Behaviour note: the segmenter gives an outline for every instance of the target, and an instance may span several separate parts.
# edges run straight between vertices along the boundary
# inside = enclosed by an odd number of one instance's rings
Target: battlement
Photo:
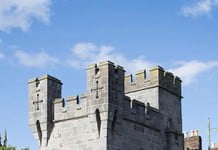
[[[105,78],[109,77],[124,78],[124,73],[125,71],[123,67],[118,65],[117,66],[113,65],[115,64],[109,61],[104,61],[106,62],[100,62],[99,65],[95,64],[90,65],[86,68],[87,74],[87,81],[88,85],[90,80],[94,81],[92,80],[96,79],[99,79],[101,77],[107,77]],[[122,78],[121,81],[123,80]]]
[[[183,136],[181,133],[182,129],[181,102],[181,80],[169,72],[164,71],[164,69],[158,66],[150,70],[147,78],[145,70],[137,71],[134,82],[131,74],[125,76],[124,68],[109,61],[97,64],[89,65],[86,70],[87,72],[87,89],[85,93],[81,95],[68,96],[64,99],[61,94],[62,82],[58,79],[49,75],[45,75],[41,77],[32,79],[28,82],[29,92],[29,124],[34,136],[38,142],[41,149],[94,149],[100,150],[105,149],[165,149],[181,150],[182,146]]]
[[[194,130],[189,133],[188,132],[184,133],[184,148],[187,149],[195,149],[202,150],[202,140],[200,135],[199,134],[198,130]]]
[[[193,130],[189,133],[190,132],[185,132],[184,134],[184,138],[195,137],[195,136],[199,136],[199,131],[197,130]]]
[[[44,75],[38,78],[34,78],[30,79],[28,83],[30,83],[28,84],[32,83],[46,79],[59,83],[61,83],[62,86],[62,84],[61,80],[57,79],[57,78],[50,76],[52,75],[45,74],[47,75]]]
[[[95,86],[96,82],[97,82],[103,86],[106,86],[103,88],[107,88],[104,90],[108,90],[106,89],[110,87],[108,86],[113,84],[116,82],[120,91],[123,92],[124,90],[124,75],[125,71],[123,67],[118,65],[116,67],[113,62],[107,61],[103,62],[100,62],[99,65],[95,64],[90,65],[86,68],[87,74],[87,92],[89,93],[93,91],[93,86]],[[113,86],[109,86],[111,87]]]
[[[142,70],[137,72],[135,76],[135,80],[133,80],[132,74],[126,75],[125,78],[125,93],[131,93],[133,92],[151,88],[153,87],[157,87],[158,86],[165,89],[170,92],[180,97],[181,97],[181,80],[179,77],[175,76],[170,72],[165,71],[162,67],[158,66],[154,68],[153,68],[149,71],[149,75],[147,78],[146,74],[146,70]]]
[[[82,94],[79,98],[79,96],[73,96],[67,97],[65,105],[65,100],[62,98],[55,99],[54,104],[54,122],[66,121],[68,120],[81,118],[86,117],[88,117],[89,113],[87,108],[89,104],[89,103],[93,103],[93,101],[87,101],[87,96]],[[136,100],[131,100],[127,95],[123,101],[124,101],[123,109],[125,113],[123,113],[125,119],[129,121],[136,122],[139,124],[146,126],[152,127],[153,129],[158,130],[158,127],[156,127],[160,118],[159,110],[155,109],[156,108],[151,107],[149,103],[145,104],[141,102]]]
[[[67,97],[66,102],[65,104],[65,100],[62,98],[55,99],[54,103],[53,101],[54,107],[54,122],[60,121],[67,120],[75,118],[82,117],[87,115],[87,99],[86,95],[81,95],[80,98],[77,94],[77,96],[71,96]]]
[[[128,114],[136,114],[135,120],[142,120],[148,116],[148,111],[157,112],[159,107],[159,102],[155,102],[154,97],[152,97],[154,101],[141,101],[141,99],[137,97],[133,97],[128,95],[130,93],[136,93],[137,95],[141,95],[136,92],[143,90],[151,89],[157,87],[162,88],[180,97],[181,95],[181,81],[179,77],[173,75],[172,73],[164,71],[162,67],[158,66],[153,68],[149,71],[149,77],[146,76],[146,70],[137,71],[135,76],[135,80],[133,80],[132,74],[126,75],[124,73],[125,71],[123,67],[118,65],[116,66],[110,61],[100,62],[99,65],[95,64],[89,65],[86,70],[87,70],[87,91],[85,94],[67,97],[66,100],[60,97],[56,98],[53,102],[54,114],[54,121],[58,121],[71,119],[86,116],[91,112],[88,108],[91,105],[95,106],[99,103],[104,103],[106,100],[104,96],[103,100],[101,97],[109,94],[108,91],[116,91],[110,94],[113,97],[108,99],[109,103],[113,103],[114,99],[114,94],[117,99],[117,93],[120,93],[118,101],[115,101],[115,104],[122,108]],[[43,81],[44,79],[48,79],[52,82],[62,84],[60,80],[53,77],[49,75],[45,75],[39,78],[30,79],[29,84],[36,82]],[[99,106],[103,108],[108,106],[104,105],[105,106]],[[99,98],[95,97],[96,93]],[[149,99],[148,97],[143,99]],[[94,85],[97,83],[99,85]]]
[[[98,64],[92,64],[87,67],[86,70],[93,70],[94,68],[95,74],[98,74],[100,70],[104,69],[106,67],[111,67],[115,69],[115,72],[119,71],[117,70],[124,71],[125,71],[123,67],[119,65],[114,66],[116,65],[112,62],[110,61],[103,61],[105,62],[100,62],[98,66]]]
[[[153,129],[154,130],[158,130],[158,126],[161,115],[159,110],[149,105],[151,104],[148,103],[146,104],[140,101],[133,99],[132,101],[129,97],[125,96],[124,103],[124,120],[126,120],[130,122],[134,122],[140,125],[145,126],[146,126]]]

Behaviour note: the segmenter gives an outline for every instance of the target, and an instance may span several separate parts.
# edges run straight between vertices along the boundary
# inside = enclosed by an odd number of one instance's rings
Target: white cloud
[[[30,54],[23,51],[16,51],[15,53],[15,57],[20,61],[18,62],[25,66],[30,67],[34,67],[43,68],[47,66],[51,66],[58,63],[60,61],[55,57],[51,56],[44,52],[34,53],[32,53]]]
[[[73,55],[72,59],[67,61],[72,67],[77,68],[83,68],[87,67],[87,65],[95,63],[98,63],[102,61],[109,60],[124,67],[126,71],[134,74],[135,72],[139,70],[146,69],[148,70],[155,65],[157,65],[158,64],[147,60],[142,56],[131,59],[126,58],[125,56],[115,51],[115,48],[111,46],[106,45],[102,45],[98,46],[93,43],[76,43],[71,50]],[[218,67],[218,61],[213,61],[203,62],[195,60],[190,60],[192,61],[177,63],[177,66],[171,69],[168,70],[181,78],[183,82],[183,85],[189,85],[196,81],[198,76],[202,73],[211,69]]]
[[[198,0],[197,2],[193,4],[188,6],[184,6],[181,11],[184,16],[189,17],[198,17],[204,15],[210,15],[211,11],[216,7],[218,7],[218,0]]]
[[[151,68],[152,65],[153,67],[153,63],[150,62],[145,60],[143,57],[138,57],[134,59],[129,59],[125,57],[125,56],[121,54],[116,52],[114,48],[111,46],[106,45],[102,45],[98,46],[93,43],[78,43],[71,49],[73,54],[73,58],[67,62],[73,67],[78,68],[82,68],[87,67],[87,65],[94,63],[98,63],[102,61],[109,60],[124,67],[125,67],[126,71],[133,73],[134,73],[139,70],[143,69],[147,68],[145,69]]]
[[[169,70],[171,71],[175,74],[179,76],[183,80],[183,84],[186,85],[190,85],[193,81],[197,80],[197,76],[202,73],[211,69],[218,67],[218,61],[201,62],[196,60],[194,60],[192,61],[180,63],[180,66],[176,68]]]
[[[0,31],[3,31],[8,32],[13,28],[19,28],[24,31],[27,31],[29,28],[34,18],[42,22],[47,23],[49,22],[51,0],[0,0]]]

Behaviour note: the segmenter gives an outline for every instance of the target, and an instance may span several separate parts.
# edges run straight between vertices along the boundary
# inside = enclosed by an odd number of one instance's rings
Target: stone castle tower
[[[87,91],[82,96],[73,96],[67,97],[65,101],[61,95],[61,89],[62,85],[61,81],[51,76],[47,75],[30,80],[28,84],[29,88],[29,125],[36,140],[37,140],[40,150],[183,150],[182,118],[181,109],[181,80],[173,75],[172,73],[166,72],[161,67],[157,67],[150,70],[149,77],[146,77],[146,71],[138,71],[133,82],[132,75],[125,75],[125,70],[120,66],[115,66],[111,61],[102,62],[98,65],[90,65],[87,69]]]

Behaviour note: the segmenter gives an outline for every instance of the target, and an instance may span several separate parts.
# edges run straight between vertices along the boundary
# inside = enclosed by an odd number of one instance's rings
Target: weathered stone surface
[[[184,150],[202,150],[202,141],[201,136],[198,135],[198,131],[196,129],[195,131],[191,131],[191,132],[190,136],[187,132],[185,135],[184,140]],[[216,150],[214,147],[214,149],[212,148],[209,150]]]
[[[146,78],[146,71],[141,71],[137,72],[135,81],[132,80],[132,75],[125,76],[125,72],[122,66],[115,66],[112,62],[106,61],[96,65],[90,65],[87,69],[87,89],[86,93],[80,96],[71,96],[64,100],[61,95],[61,81],[48,75],[38,78],[33,79],[29,81],[29,125],[38,144],[40,150],[183,150],[182,120],[181,103],[181,81],[178,77],[174,77],[173,74],[166,72],[160,67],[156,67],[150,71],[150,75]]]

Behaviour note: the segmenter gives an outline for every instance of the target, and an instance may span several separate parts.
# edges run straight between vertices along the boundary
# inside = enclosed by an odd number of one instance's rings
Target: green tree
[[[16,147],[9,146],[7,147],[0,147],[0,150],[16,150]]]
[[[0,147],[0,150],[16,150],[16,147],[10,146],[6,146],[8,147]],[[20,150],[29,150],[29,148],[23,148]]]

